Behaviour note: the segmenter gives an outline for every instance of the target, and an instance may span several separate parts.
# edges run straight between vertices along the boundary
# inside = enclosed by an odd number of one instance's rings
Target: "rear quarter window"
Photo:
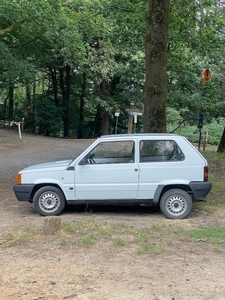
[[[174,140],[142,140],[144,141],[140,141],[140,161],[141,163],[146,162],[151,162],[170,161],[181,161],[185,159],[183,152]]]

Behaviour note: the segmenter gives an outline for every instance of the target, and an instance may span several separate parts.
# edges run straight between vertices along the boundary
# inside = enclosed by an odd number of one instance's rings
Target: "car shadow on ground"
[[[63,213],[67,214],[68,213],[82,213],[103,214],[124,214],[141,215],[145,215],[147,214],[152,215],[157,214],[161,214],[160,210],[158,206],[152,206],[132,205],[104,205],[94,204],[96,205],[90,204],[85,204],[83,205],[67,205],[64,210]]]

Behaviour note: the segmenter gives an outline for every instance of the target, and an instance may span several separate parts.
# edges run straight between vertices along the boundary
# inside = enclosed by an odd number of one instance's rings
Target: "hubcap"
[[[168,199],[167,204],[167,210],[171,213],[169,214],[175,215],[177,216],[182,214],[186,211],[187,207],[187,205],[186,201],[183,197],[179,196],[172,196]]]
[[[39,204],[42,211],[47,212],[52,212],[56,211],[60,204],[60,199],[56,193],[50,191],[42,194],[39,198]]]

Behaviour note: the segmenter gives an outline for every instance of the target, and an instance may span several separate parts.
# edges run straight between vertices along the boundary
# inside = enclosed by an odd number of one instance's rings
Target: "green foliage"
[[[37,102],[36,107],[36,111],[34,119],[34,125],[39,125],[40,127],[40,132],[45,135],[50,136],[62,136],[62,113],[61,109],[54,104],[51,99],[50,99],[46,97],[40,96],[41,99],[37,99],[36,102]]]
[[[207,123],[204,127],[204,131],[206,132],[207,131],[209,135],[208,143],[214,145],[218,145],[220,141],[223,131],[223,130],[225,126],[225,118],[220,118],[216,120],[214,118],[208,125]]]
[[[179,110],[169,107],[167,109],[167,131],[182,135],[186,137],[193,143],[197,143],[199,140],[199,130],[197,126],[198,124],[198,114],[194,114],[187,110],[188,109]],[[203,119],[203,126],[202,130],[203,138],[207,136],[209,144],[214,145],[218,145],[220,141],[225,125],[225,118],[216,118],[218,119],[211,118],[208,113]]]
[[[143,96],[145,76],[145,61],[143,40],[146,32],[146,13],[149,1],[143,0],[126,1],[114,0],[40,0],[34,1],[12,0],[2,0],[0,4],[0,31],[10,27],[9,31],[0,36],[0,99],[6,100],[6,107],[0,106],[1,119],[7,118],[9,109],[9,85],[14,84],[13,107],[15,116],[24,117],[29,131],[37,124],[42,124],[42,134],[63,135],[66,125],[71,136],[76,137],[81,122],[84,137],[92,137],[97,128],[101,127],[101,114],[107,111],[109,115],[109,132],[113,134],[115,125],[114,111],[120,111],[118,133],[127,132],[128,115],[125,109],[133,101],[139,110],[143,111]],[[168,48],[167,119],[168,123],[167,130],[172,131],[177,128],[176,133],[198,135],[197,122],[199,110],[204,114],[204,131],[209,130],[209,143],[218,144],[224,124],[221,120],[225,117],[225,109],[223,75],[225,70],[224,63],[224,33],[225,11],[221,1],[207,0],[202,1],[170,0],[170,15]],[[208,67],[213,75],[209,83],[202,84],[202,70]],[[142,118],[138,117],[137,130],[142,131]],[[21,109],[30,110],[30,114],[23,113]],[[71,71],[69,75],[65,71],[68,66]],[[80,105],[83,98],[83,113]],[[85,73],[86,83],[82,78]]]
[[[221,84],[221,75],[224,71],[223,57],[224,41],[224,33],[223,29],[224,17],[224,9],[221,9],[219,1],[187,1],[183,2],[171,0],[171,15],[169,32],[168,73],[168,105],[182,112],[183,109],[187,109],[193,113],[198,114],[199,110],[202,110],[204,114],[208,114],[212,117],[217,118],[220,116],[225,117],[224,89]],[[212,74],[211,81],[202,85],[202,72],[205,68],[209,68]]]

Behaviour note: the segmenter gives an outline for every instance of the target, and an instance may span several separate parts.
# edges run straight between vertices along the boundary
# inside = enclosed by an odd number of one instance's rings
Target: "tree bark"
[[[87,77],[85,72],[84,71],[82,78],[82,88],[80,100],[79,120],[78,133],[78,139],[82,139],[83,138],[84,126],[84,100],[86,95],[87,81]]]
[[[166,95],[167,73],[167,49],[168,33],[169,11],[169,0],[149,0],[149,6],[147,15],[147,19],[145,43],[145,56],[146,78],[144,96],[144,113],[143,128],[144,132],[154,132],[158,133],[162,132],[166,132]]]
[[[102,135],[106,135],[108,134],[109,120],[109,116],[108,112],[104,112],[103,114],[102,112]]]
[[[8,116],[9,120],[13,120],[14,103],[14,83],[11,81],[10,80],[9,87],[9,101],[8,112]]]
[[[55,68],[51,68],[50,66],[49,70],[50,70],[52,85],[53,92],[55,104],[58,106],[59,105],[58,98],[58,87],[57,76],[57,72]]]
[[[27,106],[31,107],[31,88],[28,80],[26,83],[25,90],[26,88],[26,98]]]
[[[97,107],[97,111],[96,113],[94,122],[93,127],[94,131],[93,129],[93,133],[92,135],[94,138],[102,136],[101,135],[101,110],[99,104]]]
[[[69,135],[69,114],[70,98],[70,94],[71,76],[71,67],[68,65],[66,65],[66,67],[62,69],[59,69],[60,77],[60,86],[62,94],[63,104],[63,121],[64,133],[64,137],[68,137]],[[65,77],[64,74],[64,70],[65,72]]]
[[[48,217],[44,218],[43,226],[41,232],[41,234],[46,236],[50,235],[54,235],[58,233],[61,229],[61,219],[62,218],[53,216],[54,217]]]
[[[221,152],[219,153],[225,152],[225,127],[220,141],[217,151],[217,152]]]

